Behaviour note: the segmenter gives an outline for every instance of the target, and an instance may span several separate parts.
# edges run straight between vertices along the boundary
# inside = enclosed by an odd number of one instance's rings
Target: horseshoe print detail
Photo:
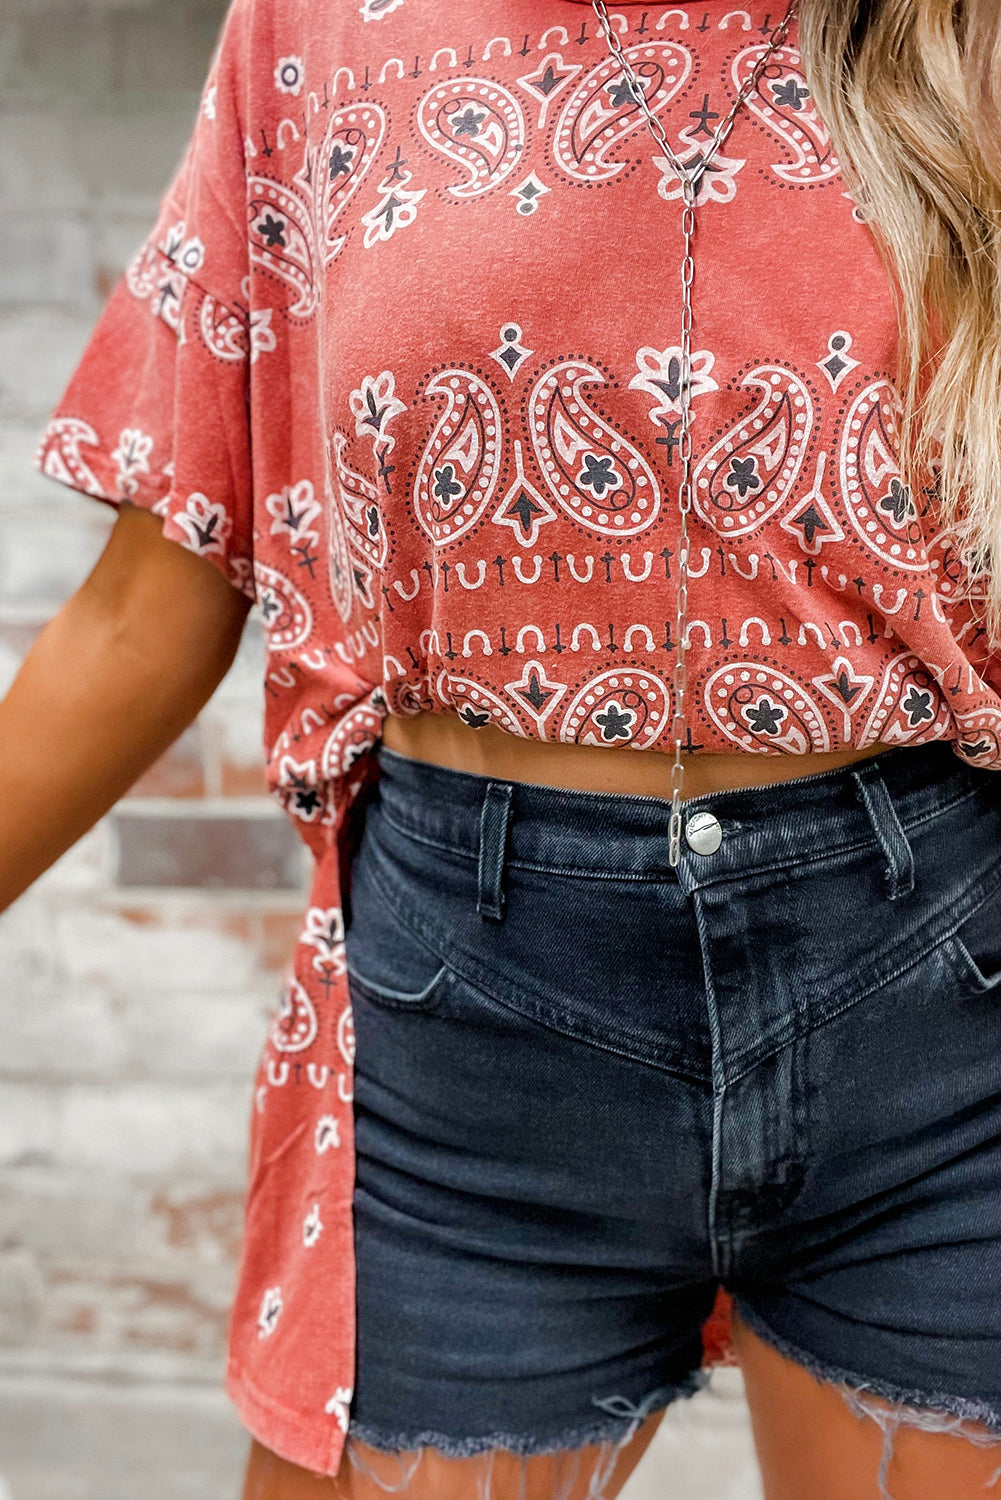
[[[426,534],[439,546],[455,540],[469,531],[488,508],[496,490],[501,464],[501,419],[496,399],[487,385],[477,376],[465,370],[444,371],[428,383],[424,395],[445,397],[445,407],[427,444],[417,474],[414,492],[415,513]]]
[[[609,536],[634,536],[650,527],[660,513],[661,495],[656,476],[639,451],[589,407],[580,391],[588,384],[608,384],[600,371],[585,362],[567,361],[549,370],[536,384],[529,401],[529,422],[534,450],[542,474],[553,497],[565,513],[593,532]]]
[[[467,78],[440,83],[421,100],[417,118],[422,135],[434,151],[460,166],[467,175],[467,181],[448,187],[454,197],[464,200],[475,198],[499,186],[508,176],[523,156],[526,142],[526,123],[521,105],[507,89],[489,79]]]
[[[864,389],[854,401],[845,420],[840,457],[840,479],[848,513],[859,537],[882,560],[904,570],[923,571],[928,565],[918,512],[910,487],[903,483],[897,456],[896,396],[888,381],[878,381]]]
[[[714,444],[696,468],[694,506],[700,518],[722,535],[736,538],[754,531],[784,506],[795,487],[804,461],[814,422],[813,404],[807,386],[796,374],[781,367],[766,365],[751,371],[742,382],[744,387],[756,387],[764,393],[756,408]]]
[[[669,724],[670,696],[667,685],[655,674],[641,669],[617,668],[600,673],[580,688],[569,705],[560,728],[559,740],[596,746],[629,745],[636,749],[650,748]]]
[[[607,182],[624,170],[627,163],[613,159],[616,148],[629,138],[647,130],[646,120],[617,61],[612,56],[585,74],[567,100],[557,122],[552,150],[557,166],[572,180],[582,183]],[[661,115],[685,86],[694,68],[691,53],[674,42],[659,41],[625,48],[624,55],[643,86],[647,105],[655,116]]]

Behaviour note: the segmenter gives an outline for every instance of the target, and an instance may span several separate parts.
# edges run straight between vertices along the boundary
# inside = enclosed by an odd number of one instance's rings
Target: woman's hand
[[[103,552],[89,577],[42,631],[0,707],[0,907],[2,911],[100,819],[196,717],[232,664],[251,601],[231,586],[213,566],[162,535],[159,517],[125,502]]]

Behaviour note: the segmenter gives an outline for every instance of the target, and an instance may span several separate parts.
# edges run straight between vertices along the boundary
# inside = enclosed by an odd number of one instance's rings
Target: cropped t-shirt
[[[186,153],[154,227],[112,297],[42,441],[43,472],[105,502],[131,501],[160,515],[165,536],[201,555],[257,604],[267,640],[265,751],[269,784],[315,855],[310,900],[256,1074],[244,1243],[230,1327],[228,1388],[250,1430],[267,1446],[304,1467],[338,1471],[354,1385],[352,1030],[342,931],[351,802],[377,770],[372,752],[387,714],[445,713],[531,739],[670,750],[680,413],[680,189],[582,0],[232,0]],[[897,326],[892,290],[862,206],[850,194],[802,71],[794,27],[700,181],[692,377],[695,500],[691,526],[689,717],[692,750],[791,754],[945,739],[973,763],[1001,769],[1001,676],[975,616],[976,578],[936,516],[933,489],[906,485],[897,464]],[[619,4],[611,21],[674,148],[693,169],[780,16],[770,0]],[[730,1358],[724,1298],[703,1334],[707,1364]]]

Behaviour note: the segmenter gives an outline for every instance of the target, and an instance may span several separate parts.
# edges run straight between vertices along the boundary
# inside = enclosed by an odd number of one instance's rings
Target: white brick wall
[[[181,842],[164,866],[175,888],[127,888],[118,865],[122,819],[156,813],[211,832],[221,812],[261,852],[261,821],[277,812],[264,794],[260,767],[261,647],[253,622],[232,671],[197,723],[123,803],[0,921],[0,1500],[236,1500],[246,1438],[220,1390],[221,1356],[240,1229],[250,1080],[303,899],[295,879],[255,891],[187,890]],[[104,298],[145,231],[186,137],[224,3],[214,0],[3,0],[0,30],[0,689],[3,693],[39,628],[86,575],[108,534],[112,512],[37,477],[30,464],[41,426],[68,376]],[[753,1500],[758,1490],[738,1372],[724,1371],[710,1392],[673,1410],[628,1489],[628,1500]]]

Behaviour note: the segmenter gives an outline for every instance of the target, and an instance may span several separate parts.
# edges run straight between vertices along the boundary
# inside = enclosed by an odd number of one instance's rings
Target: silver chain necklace
[[[611,25],[605,0],[591,0],[611,54],[620,65],[648,127],[680,181],[682,192],[682,229],[684,252],[681,268],[682,312],[681,320],[680,419],[679,455],[681,469],[678,492],[680,527],[677,557],[676,652],[674,667],[672,733],[674,753],[670,784],[672,797],[669,830],[669,863],[675,869],[680,862],[683,825],[681,809],[685,767],[682,755],[687,725],[686,700],[687,684],[689,547],[688,517],[692,507],[691,367],[692,295],[695,268],[693,254],[696,225],[696,207],[701,181],[730,133],[739,110],[757,86],[772,55],[785,41],[798,1],[792,0],[784,17],[772,33],[765,50],[712,137],[708,151],[700,155],[696,171],[689,171],[673,149],[660,122],[649,107],[644,89],[623,52],[620,42]]]

